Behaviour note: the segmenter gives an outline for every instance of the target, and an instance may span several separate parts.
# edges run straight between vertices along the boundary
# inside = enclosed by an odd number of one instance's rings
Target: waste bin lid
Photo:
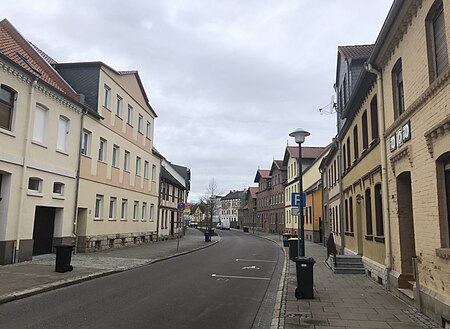
[[[299,256],[294,258],[294,262],[298,263],[302,263],[313,264],[317,262],[312,257],[300,256]]]
[[[58,245],[55,245],[55,248],[60,248],[58,247],[65,248],[74,248],[75,246],[76,245],[68,244],[62,244]]]
[[[289,238],[288,241],[294,240],[298,240],[300,239],[296,237],[294,238]]]

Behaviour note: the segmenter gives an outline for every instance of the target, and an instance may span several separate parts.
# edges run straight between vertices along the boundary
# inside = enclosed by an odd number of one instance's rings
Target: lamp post
[[[311,257],[305,257],[304,221],[303,213],[304,201],[303,203],[302,160],[302,149],[301,145],[310,134],[309,132],[301,128],[299,128],[290,134],[290,136],[295,138],[295,142],[298,143],[298,149],[299,153],[298,158],[299,196],[298,229],[299,234],[298,247],[298,256],[293,259],[296,264],[297,286],[295,290],[295,297],[298,299],[310,299],[314,298],[313,281],[313,267],[316,261]]]
[[[304,228],[303,206],[305,206],[303,203],[303,193],[302,170],[302,148],[301,146],[307,136],[311,135],[309,132],[301,128],[297,128],[294,132],[290,133],[289,136],[294,137],[295,141],[298,145],[298,153],[299,151],[298,160],[298,171],[299,191],[300,199],[299,197],[300,204],[299,202],[298,225],[299,239],[298,248],[298,256],[305,256]]]

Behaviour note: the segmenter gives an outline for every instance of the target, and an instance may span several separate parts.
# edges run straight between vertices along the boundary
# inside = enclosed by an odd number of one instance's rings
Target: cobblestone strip
[[[416,309],[410,306],[407,310],[403,310],[404,313],[416,323],[422,327],[428,329],[440,329],[441,327],[439,326],[432,320],[425,315],[421,313]]]

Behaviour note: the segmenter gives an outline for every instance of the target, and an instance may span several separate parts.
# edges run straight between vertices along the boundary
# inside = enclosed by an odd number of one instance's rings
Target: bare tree
[[[216,196],[220,193],[219,191],[219,187],[217,182],[213,177],[208,184],[207,189],[206,187],[205,195],[200,198],[200,200],[204,202],[207,205],[206,210],[206,220],[205,218],[206,225],[206,229],[212,229],[213,223],[213,217],[215,214],[217,210],[217,201]]]

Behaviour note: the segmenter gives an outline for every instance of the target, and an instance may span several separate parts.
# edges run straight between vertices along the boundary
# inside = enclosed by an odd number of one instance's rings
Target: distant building
[[[235,191],[231,191],[221,199],[222,203],[221,215],[221,219],[230,220],[230,226],[236,228],[240,226],[238,220],[238,209],[240,208],[244,198],[244,191],[239,191],[233,190]]]

